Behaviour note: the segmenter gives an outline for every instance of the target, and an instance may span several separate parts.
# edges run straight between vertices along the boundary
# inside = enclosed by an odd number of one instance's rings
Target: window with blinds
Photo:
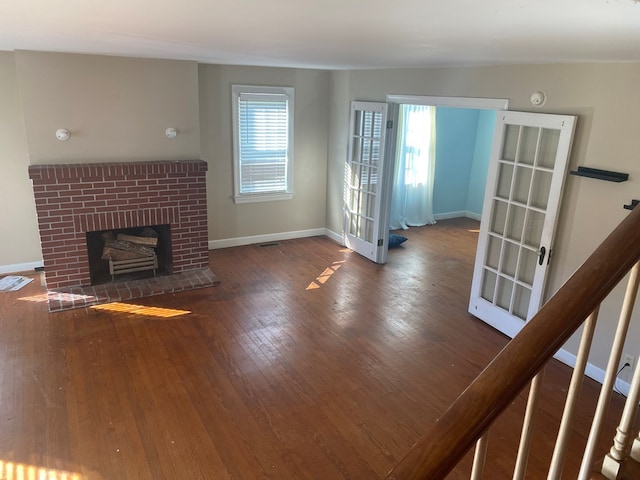
[[[235,199],[237,203],[285,199],[292,198],[293,109],[294,89],[287,87],[262,87],[237,85],[232,87],[233,99]]]

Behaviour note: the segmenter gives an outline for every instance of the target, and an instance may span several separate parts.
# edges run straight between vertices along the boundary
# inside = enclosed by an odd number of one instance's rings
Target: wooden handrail
[[[458,463],[465,454],[530,381],[579,327],[590,314],[625,276],[640,258],[640,208],[635,208],[604,241],[587,260],[507,345],[454,402],[443,415],[387,476],[386,480],[442,480]]]

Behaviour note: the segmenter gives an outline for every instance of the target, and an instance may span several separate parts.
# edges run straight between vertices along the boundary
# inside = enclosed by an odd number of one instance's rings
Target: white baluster
[[[486,454],[488,443],[488,431],[476,442],[476,446],[474,456],[472,470],[470,480],[482,480],[483,477]]]
[[[594,466],[598,440],[599,440],[603,423],[606,415],[613,389],[624,344],[626,338],[640,279],[640,263],[636,263],[632,269],[627,286],[615,336],[610,355],[608,364],[591,428],[580,470],[577,480],[589,480]]]
[[[537,413],[540,394],[544,373],[544,369],[532,379],[523,424],[518,452],[514,471],[513,480],[519,480],[523,479],[525,474],[527,465],[533,431],[533,425],[536,413]]]
[[[550,480],[559,480],[561,476],[568,444],[569,436],[579,399],[589,354],[593,339],[599,312],[599,305],[586,320],[583,331],[580,345],[569,388],[561,422],[559,429],[547,479]]]
[[[617,432],[614,438],[614,443],[610,450],[609,454],[604,458],[602,469],[602,474],[610,480],[614,480],[618,479],[621,472],[622,463],[627,459],[630,454],[632,441],[632,434],[631,430],[638,408],[638,402],[640,398],[640,369],[636,368],[634,372],[628,396],[626,400],[620,423],[617,428]]]

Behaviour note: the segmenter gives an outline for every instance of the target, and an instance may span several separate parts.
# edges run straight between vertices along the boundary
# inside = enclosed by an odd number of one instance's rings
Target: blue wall
[[[475,214],[480,218],[482,211],[484,198],[485,188],[487,180],[488,168],[491,152],[497,112],[493,110],[480,110],[479,113],[473,162],[471,167],[467,203],[467,211]]]
[[[496,114],[494,111],[458,108],[438,107],[436,113],[436,160],[434,184],[434,215],[457,215],[470,212],[479,216],[481,213]]]

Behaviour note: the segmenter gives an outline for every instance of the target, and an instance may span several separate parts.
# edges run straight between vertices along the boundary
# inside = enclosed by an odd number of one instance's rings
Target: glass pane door
[[[470,304],[470,312],[510,335],[515,334],[528,319],[537,311],[541,304],[557,215],[566,169],[575,117],[508,112],[499,113],[484,206]]]
[[[368,102],[352,102],[349,154],[345,175],[345,222],[344,229],[345,243],[348,247],[370,259],[379,263],[386,261],[386,240],[388,236],[388,219],[384,212],[388,210],[383,203],[388,197],[386,190],[388,182],[384,181],[385,173],[385,136],[388,105]]]

